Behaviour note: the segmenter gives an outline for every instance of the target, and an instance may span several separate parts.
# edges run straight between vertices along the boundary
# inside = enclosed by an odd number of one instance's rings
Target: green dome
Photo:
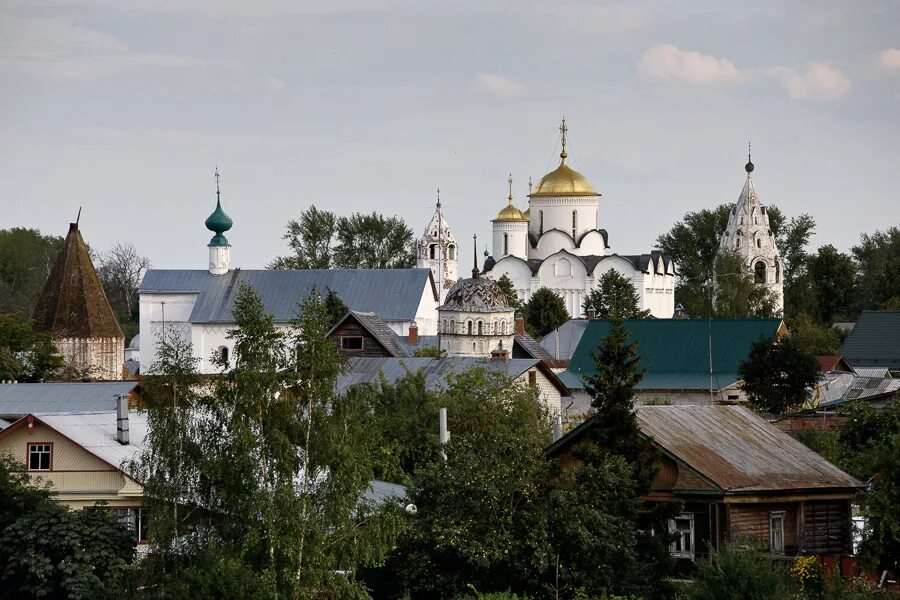
[[[228,242],[223,233],[231,229],[233,225],[232,219],[223,211],[219,200],[217,198],[217,204],[216,208],[210,216],[206,219],[205,224],[206,228],[215,233],[209,245],[214,246],[228,246]]]

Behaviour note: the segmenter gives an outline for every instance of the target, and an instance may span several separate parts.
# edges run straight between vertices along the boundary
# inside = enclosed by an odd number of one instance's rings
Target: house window
[[[111,509],[115,518],[119,524],[135,533],[136,542],[147,542],[147,522],[145,512],[142,508],[134,507],[123,508],[117,507]]]
[[[341,349],[347,351],[359,351],[363,349],[363,338],[360,336],[355,336],[351,337],[341,337]]]
[[[448,246],[448,257],[451,261],[455,259],[455,246],[451,244],[451,245]]]
[[[686,514],[682,514],[669,521],[669,531],[673,536],[673,540],[670,545],[670,554],[676,557],[689,559],[693,560],[695,556],[694,545],[695,539],[694,516],[691,512]]]
[[[774,554],[784,554],[784,523],[785,513],[782,511],[770,513],[770,552]]]
[[[228,364],[229,360],[229,349],[225,346],[221,346],[218,350],[218,357],[220,361],[224,364]]]
[[[529,385],[536,386],[537,384],[537,375],[536,371],[529,371],[528,374],[528,379]]]
[[[504,232],[503,237],[503,255],[507,255],[509,254],[508,247],[508,234]]]
[[[50,471],[52,467],[52,443],[45,442],[39,443],[27,443],[28,465],[28,471]]]

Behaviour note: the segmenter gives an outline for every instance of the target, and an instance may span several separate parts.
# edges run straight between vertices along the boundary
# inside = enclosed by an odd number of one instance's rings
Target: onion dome
[[[755,167],[754,166],[751,159],[750,145],[748,142],[748,161],[745,166],[745,170],[748,174],[752,173]]]
[[[522,212],[513,205],[512,184],[512,175],[510,174],[508,181],[509,186],[508,205],[502,209],[492,221],[493,222],[527,222],[528,220]]]
[[[217,192],[217,204],[215,209],[211,215],[206,219],[205,224],[206,228],[215,233],[208,246],[229,246],[228,241],[223,234],[232,228],[233,222],[231,218],[225,213],[221,207],[218,181],[219,177],[218,172],[216,170]]]
[[[567,164],[566,140],[567,130],[564,118],[560,129],[562,136],[562,150],[560,154],[561,162],[558,168],[544,176],[537,184],[530,197],[589,196],[599,196],[591,183],[585,176],[571,168]]]
[[[477,277],[479,278],[464,279],[457,282],[448,292],[444,303],[438,310],[445,310],[465,312],[487,313],[512,311],[514,309],[508,303],[506,296],[496,282],[487,278]]]

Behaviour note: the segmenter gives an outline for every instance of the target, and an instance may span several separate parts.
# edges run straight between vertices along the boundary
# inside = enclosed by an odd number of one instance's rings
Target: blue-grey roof
[[[511,359],[507,361],[484,358],[455,357],[429,358],[357,357],[349,359],[348,371],[337,379],[336,392],[340,394],[355,385],[378,382],[382,374],[388,383],[396,382],[408,373],[422,371],[425,377],[426,387],[430,390],[440,390],[444,388],[448,375],[461,373],[472,368],[481,367],[488,370],[506,372],[513,380],[541,362],[534,359]]]
[[[563,360],[571,360],[576,349],[587,326],[588,321],[585,319],[571,319],[556,329],[544,336],[539,344],[551,354],[555,358]],[[557,357],[557,335],[559,339],[559,351]]]
[[[403,501],[406,497],[407,491],[405,486],[398,484],[377,480],[372,480],[368,489],[363,494],[363,498],[375,504],[376,506],[381,505],[390,500]]]
[[[250,270],[234,269],[221,276],[213,276],[206,270],[148,270],[140,286],[140,293],[199,293],[190,318],[191,323],[232,323],[232,308],[240,283],[249,284],[261,297],[267,311],[279,322],[286,322],[295,318],[299,304],[314,288],[324,295],[329,289],[334,291],[351,310],[374,313],[386,321],[414,321],[425,288],[435,292],[430,269],[339,269],[317,270]]]
[[[844,342],[841,353],[850,365],[855,369],[859,367],[885,367],[892,370],[900,369],[900,311],[867,311],[861,313],[854,327]]]
[[[408,336],[398,336],[397,341],[406,351],[409,356],[413,356],[418,349],[425,348],[434,348],[438,347],[439,339],[437,335],[419,335],[416,344],[410,344]]]
[[[116,381],[114,382],[75,382],[0,384],[0,417],[9,418],[19,418],[30,413],[76,413],[114,411],[116,407],[116,398],[120,395],[129,394],[138,384],[134,381]]]

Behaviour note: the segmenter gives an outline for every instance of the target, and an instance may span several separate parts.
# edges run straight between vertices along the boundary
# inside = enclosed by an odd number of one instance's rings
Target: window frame
[[[669,553],[674,557],[695,560],[695,517],[693,513],[682,513],[669,520],[669,533],[679,537],[673,540],[669,546]],[[687,531],[679,530],[677,524],[678,520],[688,520],[689,524],[689,528]],[[689,540],[690,548],[687,552],[683,548],[684,533],[687,533]],[[682,548],[681,550],[676,549],[676,544],[681,544]]]
[[[359,352],[364,350],[364,336],[341,336],[341,350],[349,352]],[[359,347],[357,348],[348,347],[345,343],[346,340],[359,340]]]
[[[783,555],[785,551],[785,539],[784,535],[786,515],[786,511],[770,511],[769,516],[769,550],[771,554]],[[776,548],[774,537],[777,532],[780,537],[780,548]],[[779,529],[774,529],[775,522],[779,522]]]
[[[26,442],[26,467],[27,472],[49,472],[53,470],[54,452],[54,443],[49,441],[45,442]],[[37,468],[35,469],[31,468],[31,449],[35,446],[49,446],[49,467],[45,469]]]

